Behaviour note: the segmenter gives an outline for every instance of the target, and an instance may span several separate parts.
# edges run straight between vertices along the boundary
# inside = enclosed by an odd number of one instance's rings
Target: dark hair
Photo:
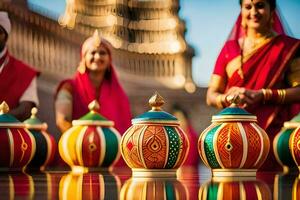
[[[5,40],[6,42],[8,38],[8,34],[4,28],[0,25],[1,32],[2,31],[3,31],[5,35]]]
[[[272,11],[275,10],[276,6],[276,0],[266,0],[269,4]],[[240,5],[242,5],[243,0],[239,0]]]

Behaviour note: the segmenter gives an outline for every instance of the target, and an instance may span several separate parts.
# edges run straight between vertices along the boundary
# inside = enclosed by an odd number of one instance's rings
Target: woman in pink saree
[[[272,143],[274,136],[281,128],[284,122],[290,119],[300,111],[299,103],[300,99],[300,41],[286,35],[275,8],[276,8],[276,0],[241,0],[241,13],[232,31],[228,40],[225,44],[218,57],[209,85],[207,93],[207,104],[213,106],[220,108],[228,106],[228,97],[235,95],[239,95],[241,102],[241,106],[257,116],[259,125],[266,130]],[[276,161],[272,151],[270,151],[268,158],[260,170],[280,170],[279,166]]]
[[[128,98],[118,80],[112,62],[111,46],[107,41],[102,38],[100,38],[97,31],[95,31],[94,35],[86,39],[82,46],[81,53],[81,60],[77,71],[73,79],[68,79],[63,81],[59,84],[55,98],[56,123],[61,132],[64,132],[71,127],[72,120],[77,119],[89,112],[88,107],[89,103],[96,99],[100,104],[100,113],[106,118],[115,122],[115,128],[119,131],[121,135],[127,130],[131,124],[131,113]]]

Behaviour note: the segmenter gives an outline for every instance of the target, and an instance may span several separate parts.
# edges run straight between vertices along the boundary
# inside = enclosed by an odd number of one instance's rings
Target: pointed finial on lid
[[[36,113],[37,115],[38,109],[35,107],[34,106],[31,110],[31,117],[29,118],[36,118]]]
[[[239,96],[240,95],[230,95],[226,97],[227,101],[230,103],[230,107],[236,107],[241,104],[241,100]]]
[[[93,100],[88,106],[89,110],[93,112],[95,112],[99,111],[100,107],[100,106],[97,100]]]
[[[101,42],[101,38],[100,38],[98,30],[97,29],[94,31],[93,38],[94,44],[96,47],[100,46]]]
[[[165,102],[162,96],[159,95],[158,92],[154,92],[156,93],[149,99],[149,104],[152,108],[152,111],[160,111],[162,110],[161,107]]]
[[[5,114],[9,112],[9,108],[8,104],[4,101],[3,101],[0,106],[0,114]]]

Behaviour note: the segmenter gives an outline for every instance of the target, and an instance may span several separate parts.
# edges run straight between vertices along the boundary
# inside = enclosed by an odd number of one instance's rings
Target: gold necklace
[[[246,55],[250,52],[251,52],[256,49],[263,45],[266,41],[275,36],[275,34],[274,32],[270,32],[260,37],[254,38],[247,37],[243,38],[241,42],[241,53],[240,51],[241,59],[241,63],[238,69],[238,73],[243,80],[244,78],[243,67],[244,59],[244,55]]]
[[[263,44],[269,39],[274,36],[273,32],[269,32],[269,33],[259,37],[255,38],[245,37],[243,43],[243,47],[242,45],[244,55],[245,55],[249,52],[250,52],[255,49],[262,45]]]

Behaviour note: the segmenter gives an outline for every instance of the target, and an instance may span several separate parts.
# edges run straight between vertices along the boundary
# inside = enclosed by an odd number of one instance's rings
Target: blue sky
[[[186,21],[187,25],[187,33],[186,38],[189,44],[193,46],[196,51],[196,55],[193,60],[193,77],[198,86],[204,87],[207,86],[211,74],[213,69],[216,58],[230,31],[239,13],[240,8],[238,0],[180,0],[181,9],[180,10],[180,17]],[[300,38],[300,0],[277,0],[277,4],[282,15],[289,27],[294,37]],[[42,9],[33,9],[38,10],[48,14],[52,19],[57,19],[61,12],[63,13],[65,5],[65,0],[28,0],[29,7],[36,6],[44,8]]]

